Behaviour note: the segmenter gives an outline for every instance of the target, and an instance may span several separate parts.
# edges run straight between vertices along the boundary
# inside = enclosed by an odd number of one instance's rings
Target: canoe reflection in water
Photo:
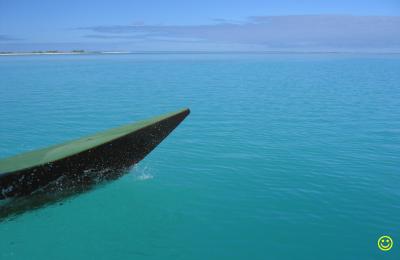
[[[17,197],[0,200],[0,221],[10,219],[23,213],[57,203],[61,203],[66,200],[73,197],[91,190],[92,189],[120,177],[129,171],[129,168],[121,169],[113,169],[110,168],[99,171],[91,171],[83,174],[80,179],[70,179],[65,175],[43,187],[26,196]]]
[[[123,126],[70,142],[0,160],[0,220],[8,218],[30,210],[61,201],[67,198],[87,191],[99,184],[116,179],[128,172],[129,168],[140,161],[150,152],[181,123],[190,112],[188,108],[179,111],[129,125]]]

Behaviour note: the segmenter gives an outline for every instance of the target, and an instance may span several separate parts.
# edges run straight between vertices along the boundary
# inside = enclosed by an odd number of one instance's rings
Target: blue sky
[[[386,51],[400,51],[400,0],[282,0],[278,1],[258,0],[212,1],[208,0],[198,1],[155,0],[139,1],[118,0],[110,1],[58,1],[0,0],[0,50],[8,50],[17,51],[49,49],[75,49],[125,51],[162,51],[191,50],[228,51],[298,50],[333,51],[337,50]]]

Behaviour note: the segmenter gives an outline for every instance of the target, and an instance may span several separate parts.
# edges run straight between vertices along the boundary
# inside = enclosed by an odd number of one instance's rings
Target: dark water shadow
[[[76,178],[68,179],[66,174],[55,181],[50,183],[41,189],[35,191],[29,195],[21,197],[5,199],[6,200],[0,200],[0,223],[2,222],[11,221],[26,213],[59,203],[62,203],[68,200],[102,186],[120,177],[128,172],[130,168],[125,168],[121,169],[107,169],[100,171],[88,171],[78,179]]]

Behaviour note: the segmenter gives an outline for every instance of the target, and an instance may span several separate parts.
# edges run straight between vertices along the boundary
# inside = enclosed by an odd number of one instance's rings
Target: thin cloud
[[[11,37],[7,35],[1,34],[0,35],[0,42],[4,42],[15,41],[20,41],[23,39]]]
[[[156,34],[147,34],[125,35],[114,35],[94,34],[87,34],[89,35],[84,35],[85,38],[97,39],[106,40],[120,40],[141,41],[147,41],[145,40],[154,41],[158,41],[179,42],[184,42],[188,43],[193,42],[205,42],[203,39],[191,38],[176,37],[168,36],[164,36]]]
[[[400,16],[361,16],[339,15],[302,15],[300,16],[253,16],[240,23],[227,22],[227,20],[215,20],[216,24],[202,25],[119,25],[84,27],[78,29],[96,33],[97,38],[103,37],[109,39],[122,39],[131,37],[144,39],[160,37],[170,37],[176,39],[196,39],[209,42],[222,43],[262,45],[267,48],[351,48],[400,49]],[[86,37],[95,38],[92,33]]]

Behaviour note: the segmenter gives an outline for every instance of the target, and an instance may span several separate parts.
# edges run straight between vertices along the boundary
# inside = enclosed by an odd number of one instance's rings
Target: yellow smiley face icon
[[[383,251],[389,251],[393,246],[393,241],[391,237],[386,235],[379,237],[377,244],[378,244],[378,248]]]

